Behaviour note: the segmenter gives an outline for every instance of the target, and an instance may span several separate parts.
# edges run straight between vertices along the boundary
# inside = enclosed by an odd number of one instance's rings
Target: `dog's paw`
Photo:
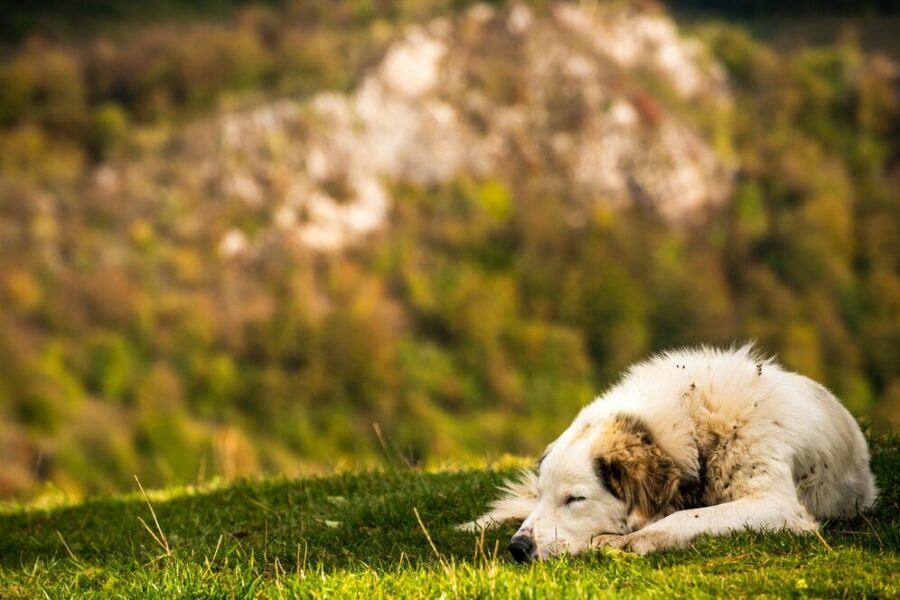
[[[615,560],[623,560],[635,558],[639,555],[632,552],[619,549],[609,545],[602,546],[597,550],[604,558]]]
[[[656,533],[635,532],[627,535],[628,539],[625,544],[627,550],[631,551],[643,556],[655,552],[662,550],[668,547],[667,536]]]
[[[626,536],[622,534],[601,534],[593,537],[591,541],[592,548],[603,550],[611,549],[612,550],[621,551],[625,549],[625,543],[624,539]]]
[[[640,530],[636,532],[622,535],[607,535],[597,536],[593,543],[595,548],[609,548],[644,555],[673,548],[679,547],[678,541],[667,532],[647,530]]]

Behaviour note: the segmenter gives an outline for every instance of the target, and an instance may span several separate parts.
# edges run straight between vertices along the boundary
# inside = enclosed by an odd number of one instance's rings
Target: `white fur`
[[[819,520],[849,517],[872,506],[877,493],[869,467],[869,454],[863,435],[853,418],[828,390],[804,376],[788,372],[773,361],[757,356],[750,345],[735,350],[691,349],[665,353],[632,367],[618,384],[582,410],[564,433],[549,447],[541,463],[539,476],[527,472],[521,481],[507,484],[503,497],[492,505],[490,512],[464,527],[475,529],[503,522],[523,522],[517,534],[533,543],[532,557],[540,558],[607,545],[643,553],[687,546],[700,534],[721,535],[744,529],[802,532],[816,530]],[[650,431],[652,442],[683,477],[705,478],[702,507],[674,511],[663,507],[657,514],[645,515],[628,507],[602,481],[594,466],[598,451],[613,433],[613,424],[622,414],[637,418]]]

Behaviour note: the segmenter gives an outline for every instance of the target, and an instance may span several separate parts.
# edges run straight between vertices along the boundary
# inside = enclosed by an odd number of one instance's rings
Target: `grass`
[[[480,512],[507,471],[426,472],[397,468],[379,472],[297,480],[242,481],[225,485],[150,491],[93,500],[51,509],[12,504],[0,510],[0,598],[31,597],[333,597],[577,597],[619,595],[650,597],[810,596],[900,597],[900,436],[873,438],[873,468],[883,492],[875,511],[857,521],[826,523],[821,537],[745,533],[730,538],[704,539],[691,549],[643,558],[592,554],[525,566],[513,565],[504,551],[511,527],[476,538],[452,528]]]

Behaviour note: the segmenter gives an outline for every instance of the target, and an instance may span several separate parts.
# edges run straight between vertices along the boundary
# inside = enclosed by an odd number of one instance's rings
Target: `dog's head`
[[[630,415],[619,414],[596,423],[577,421],[549,447],[539,464],[539,471],[527,505],[530,509],[510,543],[509,550],[518,562],[545,558],[563,553],[575,554],[591,547],[595,537],[606,534],[623,534],[640,528],[664,515],[666,509],[676,504],[686,489],[683,473],[661,448],[644,422]]]

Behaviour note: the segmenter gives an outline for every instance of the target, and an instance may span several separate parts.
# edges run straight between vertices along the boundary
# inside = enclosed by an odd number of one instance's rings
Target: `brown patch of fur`
[[[702,487],[702,482],[696,478],[685,478],[673,461],[655,442],[652,434],[643,421],[632,415],[622,414],[615,417],[601,436],[594,450],[595,466],[598,476],[614,495],[625,503],[629,513],[635,513],[644,519],[650,519],[668,507],[679,509],[695,505],[700,495],[698,486]]]

